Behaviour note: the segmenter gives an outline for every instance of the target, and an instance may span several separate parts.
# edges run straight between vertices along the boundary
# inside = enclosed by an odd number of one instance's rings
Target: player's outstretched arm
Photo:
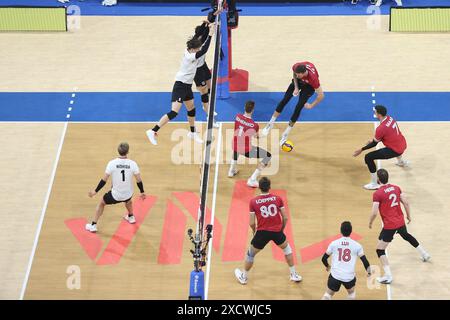
[[[330,269],[330,267],[328,262],[329,254],[325,253],[324,253],[321,260],[326,269],[327,273]]]
[[[410,210],[410,206],[408,201],[404,195],[402,194],[400,194],[400,200],[403,205],[405,209],[408,222],[408,225],[411,221]]]
[[[137,185],[140,191],[140,198],[143,200],[145,200],[146,197],[142,180],[140,175],[139,173],[134,175],[136,179]]]
[[[252,230],[253,234],[255,234],[256,230],[255,212],[250,212],[250,218],[249,225]]]
[[[369,227],[371,230],[372,226],[372,225],[376,217],[379,210],[379,202],[373,202],[372,212],[370,216],[369,223]]]
[[[370,149],[374,147],[380,142],[375,139],[371,140],[373,141],[368,141],[366,145],[365,146],[361,148],[356,150],[353,154],[354,158],[355,157],[362,153],[362,151]]]
[[[319,86],[315,91],[317,95],[316,99],[310,104],[308,103],[305,104],[305,108],[307,109],[311,109],[315,107],[317,105],[324,99],[324,95],[323,90],[321,86]]]
[[[101,179],[97,186],[95,190],[89,191],[88,196],[91,197],[95,196],[104,186],[108,180],[110,175],[105,173],[104,177]]]
[[[360,258],[363,264],[365,269],[370,277],[371,274],[371,271],[370,264],[365,255],[361,256]]]

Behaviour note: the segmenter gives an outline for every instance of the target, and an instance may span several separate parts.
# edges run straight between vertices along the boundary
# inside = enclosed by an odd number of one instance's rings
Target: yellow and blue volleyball
[[[290,152],[292,151],[294,147],[292,141],[287,140],[281,147],[281,149],[285,152]]]

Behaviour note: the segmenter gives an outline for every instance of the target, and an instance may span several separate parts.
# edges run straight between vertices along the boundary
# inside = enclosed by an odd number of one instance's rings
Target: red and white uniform
[[[306,61],[304,62],[299,62],[293,65],[292,69],[294,73],[296,68],[296,67],[300,65],[305,65],[308,72],[307,76],[303,78],[298,80],[308,84],[312,86],[315,90],[316,89],[320,87],[319,74],[315,66],[310,62]]]
[[[250,151],[252,147],[251,142],[252,137],[257,134],[259,130],[259,126],[256,122],[242,114],[237,114],[235,120],[233,144],[232,145],[233,151],[237,152],[241,154],[244,154]]]
[[[271,194],[263,194],[265,195],[260,195],[254,198],[250,201],[249,209],[251,213],[255,213],[257,221],[257,231],[263,230],[275,232],[280,232],[283,225],[283,221],[281,212],[281,208],[285,208],[282,200],[279,196]]]
[[[403,154],[403,153],[407,147],[406,138],[403,136],[397,123],[392,117],[386,116],[384,120],[380,123],[376,130],[375,135],[375,139],[382,142],[386,147],[391,149],[399,154]]]
[[[357,257],[361,258],[364,254],[363,248],[360,244],[349,237],[342,237],[332,242],[331,242],[326,251],[327,254],[332,256],[331,273],[332,277],[343,282],[348,282],[352,281],[355,277],[355,265]]]
[[[378,202],[380,214],[384,225],[383,229],[388,229],[390,230],[397,229],[405,225],[404,216],[401,207],[400,200],[400,196],[402,192],[398,186],[390,184],[387,184],[380,187],[373,195],[373,202]]]

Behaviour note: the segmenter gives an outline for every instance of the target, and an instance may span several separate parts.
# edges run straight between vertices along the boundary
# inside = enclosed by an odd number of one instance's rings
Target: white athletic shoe
[[[228,173],[228,177],[231,178],[232,178],[238,174],[239,170],[235,168],[234,169],[230,168]]]
[[[296,282],[300,282],[302,281],[302,277],[296,272],[295,273],[291,273],[290,276],[290,280]]]
[[[258,188],[259,186],[259,184],[257,180],[252,180],[250,177],[247,181],[247,186],[254,188]]]
[[[402,1],[400,0],[395,0],[395,1],[397,5],[398,6],[402,6]]]
[[[397,162],[396,165],[400,167],[409,167],[409,161],[407,160],[402,160],[401,162]]]
[[[377,6],[381,6],[382,2],[382,0],[377,0],[376,4],[374,5]]]
[[[388,276],[386,275],[382,277],[377,277],[377,281],[382,284],[389,284],[393,281],[393,277],[392,276]]]
[[[97,226],[96,224],[92,225],[94,224],[89,223],[87,225],[86,223],[85,229],[90,232],[94,233],[98,231]]]
[[[363,186],[365,188],[363,189],[370,190],[376,190],[380,188],[380,185],[376,183],[372,183],[372,182]]]
[[[188,137],[196,142],[201,144],[202,142],[203,144],[203,140],[200,137],[198,133],[199,132],[189,132],[188,135]]]
[[[71,1],[69,0],[58,0],[58,2],[63,3],[67,3]]]
[[[431,260],[431,256],[427,253],[424,255],[422,255],[422,260],[423,262],[427,262]]]
[[[281,146],[287,141],[288,137],[288,136],[287,134],[283,134],[280,140],[280,146]]]
[[[268,135],[270,131],[273,127],[274,126],[273,123],[268,123],[264,129],[262,131],[262,136],[268,136]]]
[[[146,131],[146,134],[149,140],[153,145],[157,145],[157,133],[151,129]]]
[[[216,122],[215,118],[213,121],[213,128],[220,128],[220,124],[217,122]]]
[[[123,218],[131,224],[135,224],[136,223],[136,219],[134,215],[131,216],[131,218],[128,214],[123,217]]]
[[[236,277],[239,282],[243,285],[247,284],[248,278],[246,277],[244,277],[243,273],[240,269],[236,268],[234,272]]]
[[[117,4],[117,0],[104,0],[102,3],[103,6],[113,6]]]

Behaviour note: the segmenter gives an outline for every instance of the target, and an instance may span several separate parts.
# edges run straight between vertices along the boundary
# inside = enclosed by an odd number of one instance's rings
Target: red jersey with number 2
[[[258,133],[259,129],[259,125],[250,118],[247,117],[242,114],[237,114],[235,120],[234,132],[233,145],[233,151],[244,154],[250,151],[252,147],[251,142],[252,137]]]
[[[250,201],[249,210],[255,213],[257,221],[257,231],[263,230],[275,232],[280,232],[283,225],[283,221],[282,217],[281,210],[284,206],[282,199],[279,196],[271,194],[263,194],[265,195],[260,195],[254,198]]]
[[[377,128],[375,134],[375,139],[382,142],[386,147],[391,149],[399,154],[403,154],[403,153],[407,147],[406,140],[404,136],[403,136],[397,123],[391,116],[387,116],[380,124]]]
[[[310,62],[306,61],[304,62],[300,62],[293,65],[292,70],[295,72],[296,67],[300,65],[305,65],[307,70],[308,70],[308,74],[305,78],[301,79],[297,79],[312,86],[314,89],[318,89],[320,86],[319,75],[317,70],[315,66]]]
[[[379,209],[380,213],[384,226],[383,228],[391,230],[393,229],[397,229],[405,225],[404,215],[403,214],[400,201],[401,190],[397,185],[387,184],[380,187],[373,195],[373,202],[379,202]]]

